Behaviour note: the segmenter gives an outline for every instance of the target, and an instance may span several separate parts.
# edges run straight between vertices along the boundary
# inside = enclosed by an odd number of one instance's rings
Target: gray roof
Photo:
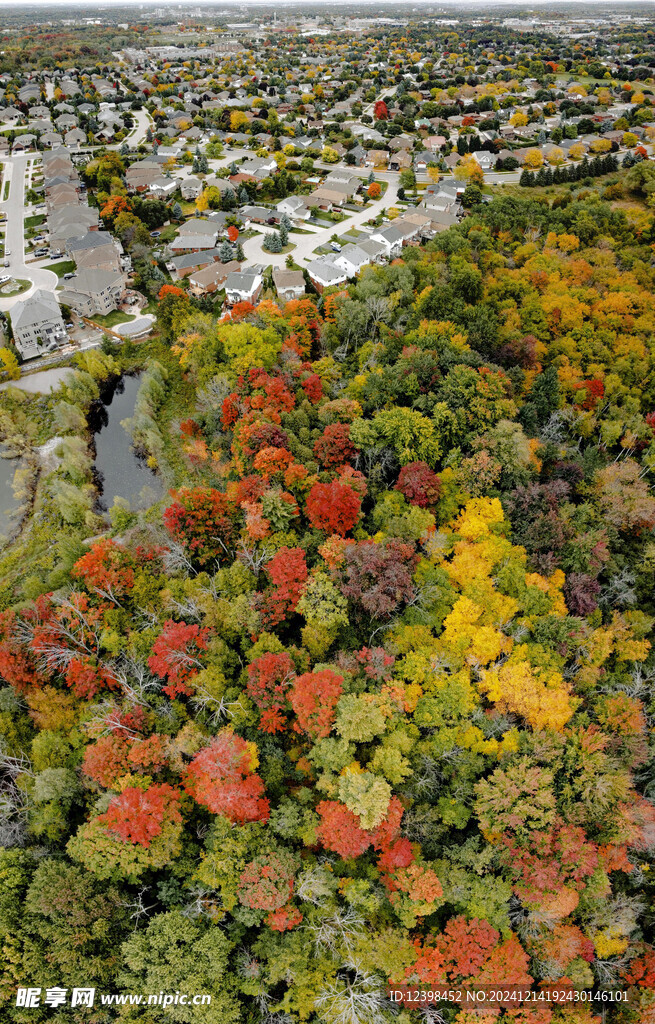
[[[61,311],[54,294],[43,289],[37,289],[31,296],[14,304],[11,311],[12,325],[14,329],[28,327],[45,319],[53,317],[61,318]]]
[[[71,251],[76,251],[91,250],[109,244],[113,245],[113,238],[109,232],[101,231],[89,231],[83,236],[72,240],[68,243]]]

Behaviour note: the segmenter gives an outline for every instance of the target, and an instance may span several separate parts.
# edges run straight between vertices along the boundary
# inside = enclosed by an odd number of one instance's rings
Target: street
[[[59,282],[56,274],[37,264],[25,265],[24,247],[25,187],[25,177],[29,161],[39,157],[35,152],[13,156],[4,163],[5,175],[9,175],[10,185],[9,197],[6,202],[0,202],[0,208],[6,215],[5,253],[9,249],[9,268],[3,268],[3,272],[17,279],[29,279],[32,283],[31,288],[20,295],[0,298],[0,312],[10,310],[17,300],[26,298],[39,288],[54,292]]]

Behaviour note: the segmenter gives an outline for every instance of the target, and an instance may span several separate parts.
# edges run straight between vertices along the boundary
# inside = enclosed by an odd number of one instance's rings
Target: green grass
[[[34,215],[24,219],[24,227],[27,229],[31,228],[36,227],[44,223],[46,219],[45,215],[41,214],[42,215]]]
[[[162,227],[160,237],[154,241],[161,243],[166,243],[172,241],[176,236],[178,232],[178,225],[170,225],[163,228]]]
[[[42,269],[53,271],[60,279],[67,273],[75,272],[76,266],[75,261],[67,260],[48,265]]]
[[[3,192],[3,201],[6,201],[8,199],[10,187],[10,180],[7,180],[4,185]]]
[[[134,320],[134,316],[129,315],[121,311],[116,310],[106,315],[94,315],[89,318],[99,325],[110,329],[120,324],[129,322]]]
[[[28,290],[32,284],[30,280],[14,278],[0,289],[0,294],[5,297],[14,296],[21,294]]]

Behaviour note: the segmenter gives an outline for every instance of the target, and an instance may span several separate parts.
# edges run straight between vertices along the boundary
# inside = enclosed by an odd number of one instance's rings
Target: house
[[[357,245],[363,252],[367,254],[369,263],[373,263],[380,264],[386,261],[387,253],[387,249],[384,244],[371,238],[358,241]]]
[[[245,227],[248,228],[250,223],[265,224],[271,222],[278,222],[280,219],[280,214],[275,210],[264,207],[252,205],[245,205],[239,211]]]
[[[214,262],[203,268],[194,271],[188,276],[190,294],[199,297],[216,292],[224,286],[229,274],[241,272],[241,264],[234,259],[226,263]]]
[[[331,256],[324,256],[316,259],[307,264],[307,270],[311,281],[317,291],[321,294],[325,288],[341,284],[347,281],[349,276],[343,268],[335,265]]]
[[[279,201],[276,206],[277,213],[281,216],[286,215],[293,219],[307,220],[310,216],[310,212],[305,202],[303,197],[293,195]]]
[[[275,268],[272,275],[274,284],[280,299],[285,302],[295,299],[301,298],[305,293],[305,282],[303,273],[300,271],[292,271],[280,268]]]
[[[66,244],[66,252],[77,264],[79,269],[102,269],[120,271],[119,253],[123,252],[119,242],[112,237],[108,232],[90,229],[85,235],[69,238]]]
[[[149,183],[149,192],[157,198],[164,199],[171,195],[177,188],[179,184],[179,180],[172,178],[168,178],[164,176],[159,176]]]
[[[62,302],[71,307],[81,316],[105,315],[117,309],[125,293],[124,275],[120,272],[107,271],[100,269],[86,269],[78,272],[75,277],[66,284],[59,297]]]
[[[261,180],[267,177],[277,169],[277,165],[274,159],[272,158],[254,158],[245,162],[240,169],[240,173],[251,176],[256,179]]]
[[[67,340],[67,336],[63,319],[59,305],[53,293],[38,288],[31,296],[14,304],[11,311],[11,318],[15,345],[23,359],[33,358],[51,350]]]
[[[263,279],[261,273],[255,268],[249,268],[246,272],[231,272],[225,280],[226,304],[232,306],[240,302],[246,301],[254,304],[258,299],[263,287]]]
[[[403,244],[403,235],[391,224],[377,229],[371,235],[372,239],[380,242],[385,246],[387,257],[391,258],[399,255]]]
[[[182,198],[188,201],[197,199],[203,189],[203,184],[201,180],[195,177],[188,177],[181,182],[180,187]]]
[[[361,268],[369,264],[369,258],[367,253],[356,244],[346,244],[342,249],[334,258],[334,264],[344,270],[347,274],[349,278],[355,277]]]
[[[220,257],[218,247],[200,252],[190,253],[177,256],[167,262],[166,266],[172,276],[178,280],[182,280],[196,271],[208,266],[215,262],[219,261]]]
[[[25,152],[32,149],[35,145],[37,140],[35,135],[31,133],[24,133],[15,138],[12,149],[13,153]]]
[[[412,164],[412,157],[406,150],[402,149],[393,154],[390,158],[389,169],[393,171],[398,171],[411,168]]]
[[[74,128],[67,132],[64,138],[65,146],[73,148],[78,148],[87,142],[86,136],[83,130],[79,128]]]

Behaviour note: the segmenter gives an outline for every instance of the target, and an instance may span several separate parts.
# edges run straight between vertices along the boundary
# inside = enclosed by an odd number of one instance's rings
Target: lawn
[[[61,279],[67,273],[75,272],[76,266],[75,261],[67,260],[45,266],[43,269],[49,270],[53,272]]]
[[[38,215],[34,215],[24,219],[24,227],[27,229],[36,227],[44,223],[46,219],[46,216],[42,214]]]
[[[7,180],[4,185],[3,192],[3,201],[6,201],[8,199],[10,187],[10,180]]]
[[[28,290],[32,284],[31,280],[11,278],[13,279],[0,289],[0,294],[5,297],[14,296],[21,294]]]
[[[115,310],[106,315],[95,315],[89,318],[93,320],[93,322],[110,329],[120,324],[130,322],[136,318],[132,315],[127,314],[121,311]]]

